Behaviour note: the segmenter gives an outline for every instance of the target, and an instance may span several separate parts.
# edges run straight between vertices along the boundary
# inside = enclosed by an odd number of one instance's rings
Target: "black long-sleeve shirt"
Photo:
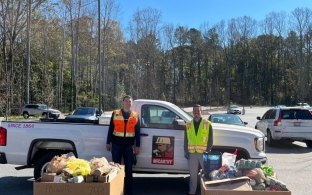
[[[213,145],[213,130],[210,122],[209,129],[209,134],[207,146],[206,150],[207,152],[211,150]],[[185,129],[184,142],[184,151],[187,155],[188,151],[188,144],[187,133]],[[199,126],[201,121],[202,121],[202,118],[200,118],[200,120],[196,122],[197,121],[193,120],[194,124],[195,133],[197,136]]]
[[[111,117],[108,134],[107,137],[107,144],[114,143],[114,144],[131,146],[135,144],[136,147],[140,147],[140,123],[139,118],[135,128],[135,137],[122,137],[116,136],[113,134],[114,128],[114,112]],[[124,119],[125,125],[126,125],[130,116],[130,112],[124,112],[121,108],[122,115]]]

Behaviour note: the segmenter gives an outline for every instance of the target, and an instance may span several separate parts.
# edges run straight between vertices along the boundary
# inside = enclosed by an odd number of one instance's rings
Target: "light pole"
[[[98,99],[99,103],[98,101],[99,110],[102,110],[102,73],[101,56],[101,30],[100,13],[101,15],[100,8],[100,0],[98,0],[98,55],[99,75],[99,79],[98,83],[99,81],[98,91],[99,95]]]
[[[31,20],[30,22],[31,16],[31,4],[32,0],[29,0],[28,3],[27,26],[27,60],[26,83],[26,103],[29,104],[29,90],[30,74],[30,62],[31,64],[30,55],[30,36]]]

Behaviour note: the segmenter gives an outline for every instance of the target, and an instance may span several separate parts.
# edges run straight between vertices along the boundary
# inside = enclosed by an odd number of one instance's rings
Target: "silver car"
[[[29,118],[29,116],[40,116],[43,118],[51,118],[58,119],[61,114],[62,113],[58,110],[50,108],[45,104],[27,104],[23,107],[22,112],[22,114],[25,119]]]
[[[249,123],[247,122],[242,121],[240,117],[238,115],[228,114],[211,114],[208,119],[210,121],[213,123],[232,124],[231,125],[245,126]]]
[[[89,121],[94,121],[98,120],[102,113],[102,111],[99,111],[99,109],[95,107],[78,107],[77,109],[72,112],[73,113],[69,115],[64,118],[70,121],[78,121],[76,122],[82,121],[80,122]]]
[[[232,105],[228,108],[227,113],[230,114],[242,114],[242,108],[236,105]]]

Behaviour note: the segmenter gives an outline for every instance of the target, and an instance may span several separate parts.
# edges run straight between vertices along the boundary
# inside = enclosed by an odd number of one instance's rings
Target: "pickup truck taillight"
[[[7,130],[5,128],[1,127],[0,128],[0,146],[6,146],[7,134]]]

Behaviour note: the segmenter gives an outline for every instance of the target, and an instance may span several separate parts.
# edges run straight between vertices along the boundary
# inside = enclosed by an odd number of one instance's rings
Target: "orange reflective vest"
[[[202,153],[206,151],[209,137],[209,133],[210,129],[209,130],[210,124],[210,123],[208,120],[202,119],[199,125],[197,134],[196,136],[194,124],[193,119],[192,121],[187,123],[186,125],[188,144],[188,152],[191,153]]]
[[[114,129],[113,133],[115,136],[122,137],[134,137],[135,135],[135,127],[138,121],[138,114],[135,112],[131,111],[129,118],[126,124],[125,123],[123,115],[121,110],[115,110],[114,112],[113,110],[114,118],[113,122],[114,124]]]

